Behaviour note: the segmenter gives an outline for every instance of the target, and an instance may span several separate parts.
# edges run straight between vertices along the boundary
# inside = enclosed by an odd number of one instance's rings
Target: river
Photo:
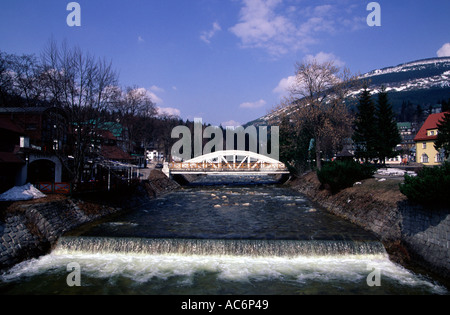
[[[187,186],[151,201],[136,210],[81,229],[61,238],[51,254],[16,265],[0,277],[0,294],[85,294],[220,295],[227,294],[250,295],[342,294],[448,294],[447,289],[431,279],[416,273],[390,261],[382,245],[374,235],[321,209],[299,193],[273,184],[269,178],[236,177],[232,179],[209,177],[192,186]],[[68,277],[78,269],[67,268],[74,263],[78,268],[79,285],[69,286]]]

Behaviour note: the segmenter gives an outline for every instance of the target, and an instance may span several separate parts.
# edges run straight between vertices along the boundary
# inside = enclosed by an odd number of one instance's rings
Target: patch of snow
[[[385,69],[378,69],[365,74],[361,77],[366,78],[379,75],[384,74],[399,72],[403,72],[407,71],[424,69],[426,65],[434,64],[435,65],[440,64],[444,64],[450,62],[450,58],[432,58],[430,59],[420,60],[403,64],[397,66],[384,68]]]
[[[31,184],[30,183],[23,186],[17,186],[12,188],[4,193],[0,195],[0,201],[22,201],[43,198],[47,196],[44,194],[36,188]]]
[[[417,175],[415,172],[402,170],[403,169],[393,168],[388,168],[384,169],[379,169],[377,172],[378,175],[387,176],[403,176],[406,174],[411,176],[415,176]]]

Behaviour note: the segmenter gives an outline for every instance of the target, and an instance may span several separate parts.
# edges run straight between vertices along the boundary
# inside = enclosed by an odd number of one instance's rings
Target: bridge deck
[[[206,154],[184,162],[173,162],[167,165],[167,172],[170,174],[183,174],[238,175],[254,175],[277,174],[289,174],[285,164],[275,159],[249,151],[238,151],[222,151]]]
[[[225,171],[203,170],[205,171],[200,170],[194,171],[182,171],[184,170],[172,171],[171,169],[170,174],[174,175],[179,174],[184,175],[182,174],[207,175],[262,175],[283,174],[289,174],[289,171],[278,171],[272,170],[262,171],[264,170],[258,171]]]
[[[285,174],[289,173],[284,164],[280,163],[279,164],[259,163],[209,163],[205,162],[201,163],[191,163],[185,162],[183,163],[171,163],[169,167],[171,174],[211,174],[230,175],[234,174],[239,175],[278,174]]]

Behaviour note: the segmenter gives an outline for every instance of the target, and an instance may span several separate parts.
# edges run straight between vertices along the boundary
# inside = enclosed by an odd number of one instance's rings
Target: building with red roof
[[[416,146],[416,156],[417,162],[421,163],[428,166],[433,166],[441,164],[444,160],[444,154],[436,150],[434,146],[438,133],[438,126],[439,122],[443,120],[445,113],[430,114],[414,139]]]

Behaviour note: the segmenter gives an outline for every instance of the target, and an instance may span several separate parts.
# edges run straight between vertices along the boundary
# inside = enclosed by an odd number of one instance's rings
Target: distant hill
[[[361,76],[361,80],[368,80],[370,88],[375,96],[379,92],[381,86],[385,86],[389,96],[389,99],[395,111],[399,114],[401,105],[405,101],[409,101],[416,105],[420,104],[423,109],[427,109],[430,105],[435,105],[441,100],[450,98],[450,57],[425,59],[402,64],[397,66],[374,70]],[[274,112],[246,124],[247,125],[266,125],[270,119],[276,119],[280,112]],[[358,97],[362,90],[356,90],[349,93],[350,98]],[[285,110],[290,111],[287,107]]]

